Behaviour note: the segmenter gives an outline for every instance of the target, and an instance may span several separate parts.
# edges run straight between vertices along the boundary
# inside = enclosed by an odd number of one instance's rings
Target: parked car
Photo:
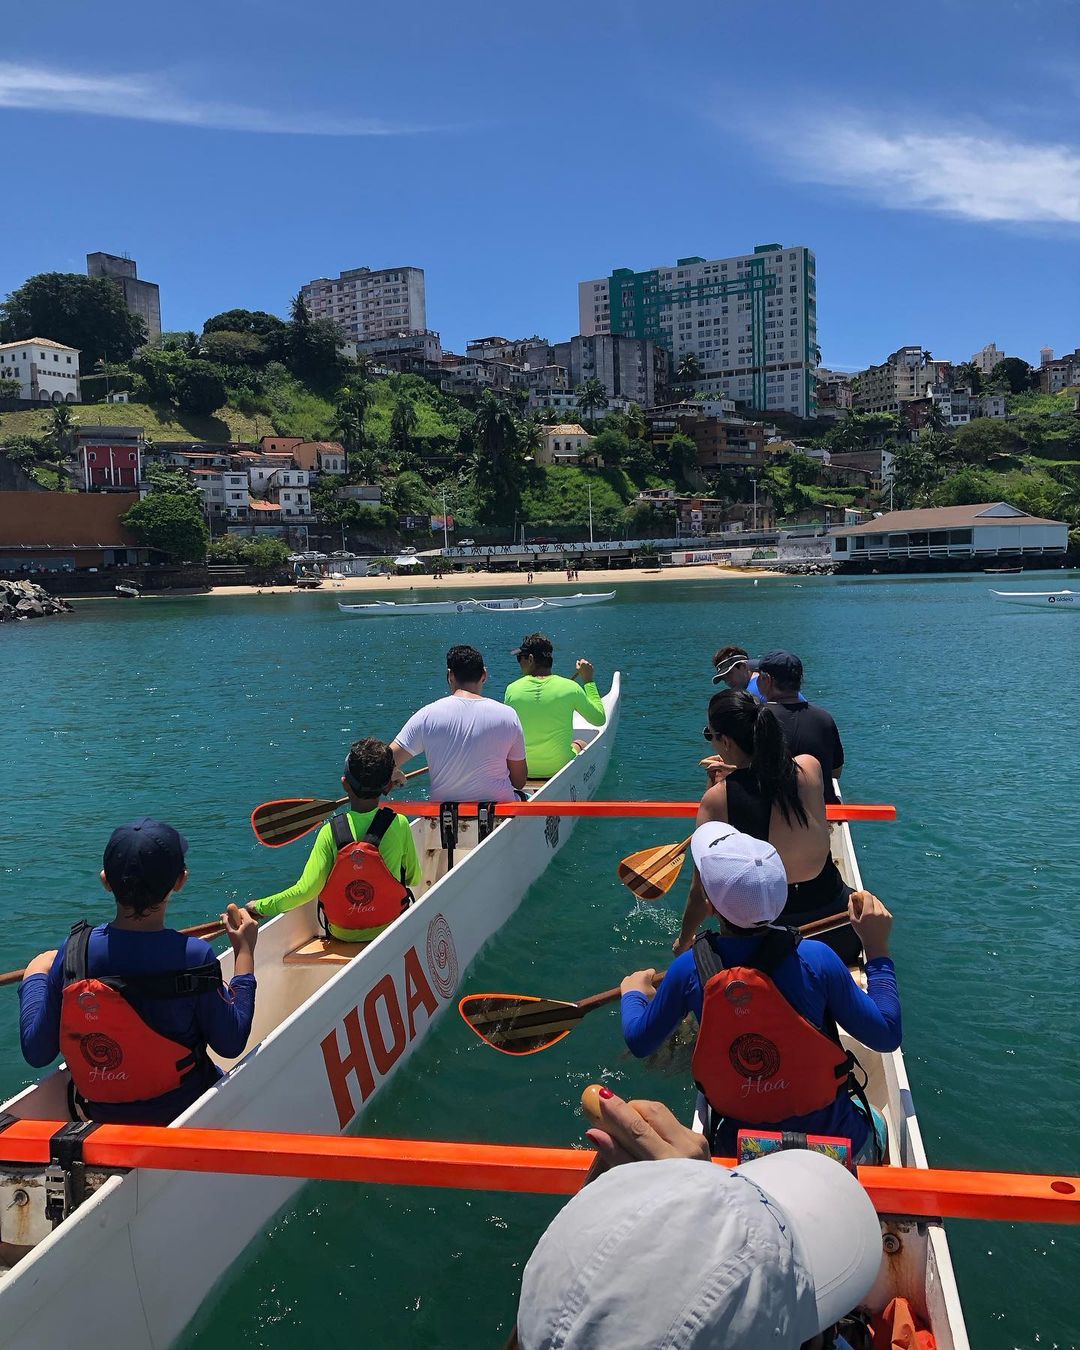
[[[469,537],[456,542],[459,547],[470,547],[475,546],[475,541]]]

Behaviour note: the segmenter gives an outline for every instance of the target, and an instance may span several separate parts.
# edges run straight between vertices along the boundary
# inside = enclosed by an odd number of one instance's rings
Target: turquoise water
[[[620,585],[616,602],[548,616],[563,669],[581,654],[595,661],[603,687],[613,666],[625,673],[622,721],[603,797],[696,796],[712,649],[731,640],[757,651],[785,645],[804,657],[808,694],[834,711],[849,755],[843,784],[850,800],[895,801],[899,823],[856,827],[863,876],[896,913],[895,947],[904,999],[905,1057],[933,1164],[1080,1173],[1080,1079],[1076,1067],[1078,973],[1075,695],[1080,646],[1077,617],[997,605],[985,577]],[[77,916],[107,912],[95,874],[111,826],[144,812],[171,820],[190,837],[191,882],[176,906],[176,921],[192,923],[295,878],[306,855],[304,845],[274,853],[256,847],[246,821],[253,803],[280,795],[333,793],[345,745],[360,733],[392,737],[411,710],[444,690],[441,653],[457,639],[483,647],[497,693],[517,672],[508,650],[523,636],[522,619],[496,614],[369,623],[339,619],[331,596],[83,602],[71,618],[0,629],[7,713],[0,723],[0,874],[3,899],[0,968],[11,968],[62,937]],[[459,1349],[500,1345],[512,1321],[521,1267],[557,1202],[532,1197],[311,1185],[233,1269],[185,1340],[185,1350],[365,1345]],[[625,1057],[615,1015],[598,1014],[553,1050],[517,1062],[485,1049],[455,1017],[445,1017],[365,1118],[369,1133],[558,1144],[580,1139],[579,1091],[602,1075],[623,1093],[660,1097],[687,1115],[692,1090]],[[613,874],[619,856],[680,835],[675,822],[584,822],[464,979],[464,989],[511,988],[573,998],[613,984],[625,970],[664,963],[686,888],[678,886],[667,904],[635,907]],[[991,1350],[1080,1345],[1072,1282],[1080,1257],[1077,1233],[1038,1227],[953,1223],[949,1231],[974,1346]],[[16,996],[8,992],[0,1041],[0,1085],[6,1096],[31,1078],[18,1053]]]

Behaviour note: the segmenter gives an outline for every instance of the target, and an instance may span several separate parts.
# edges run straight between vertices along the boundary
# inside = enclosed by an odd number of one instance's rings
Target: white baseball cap
[[[834,1159],[796,1149],[757,1159],[736,1169],[683,1158],[618,1166],[581,1190],[555,1218],[540,1239],[524,1270],[517,1326],[521,1350],[752,1350],[795,1350],[861,1304],[875,1283],[882,1261],[881,1229],[872,1204],[858,1181]]]
[[[691,852],[707,897],[715,910],[736,927],[749,928],[773,922],[787,903],[788,883],[784,866],[776,849],[767,842],[740,832],[726,822],[712,822],[698,827],[692,838]]]

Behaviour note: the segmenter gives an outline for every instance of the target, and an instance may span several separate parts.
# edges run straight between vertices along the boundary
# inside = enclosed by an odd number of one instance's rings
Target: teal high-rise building
[[[650,340],[670,352],[673,377],[677,379],[689,356],[697,363],[693,388],[762,411],[789,411],[808,418],[816,415],[815,371],[819,362],[816,311],[816,267],[814,255],[807,247],[757,246],[751,254],[711,261],[697,256],[678,259],[677,264],[636,272],[621,267],[605,278],[579,283],[579,325],[582,335],[619,334]]]

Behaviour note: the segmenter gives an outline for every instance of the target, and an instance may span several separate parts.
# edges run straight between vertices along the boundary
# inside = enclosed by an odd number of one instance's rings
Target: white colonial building
[[[79,350],[44,338],[36,337],[20,341],[0,344],[0,379],[18,380],[20,387],[19,398],[44,403],[73,403],[81,401],[79,378]]]
[[[830,533],[831,557],[836,564],[906,559],[990,558],[1061,557],[1068,547],[1068,524],[1034,517],[1004,502],[971,505],[890,512],[859,526],[837,528]]]

